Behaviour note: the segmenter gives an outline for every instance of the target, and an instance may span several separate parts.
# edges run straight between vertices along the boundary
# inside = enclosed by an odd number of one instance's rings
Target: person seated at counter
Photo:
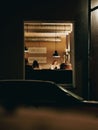
[[[39,64],[37,60],[34,60],[32,64],[32,69],[35,70],[39,70],[40,69]]]
[[[60,69],[71,70],[72,70],[72,65],[70,63],[66,62],[67,63],[61,63],[60,65]]]
[[[52,70],[56,69],[60,69],[60,67],[57,60],[54,60],[51,65],[50,68]]]

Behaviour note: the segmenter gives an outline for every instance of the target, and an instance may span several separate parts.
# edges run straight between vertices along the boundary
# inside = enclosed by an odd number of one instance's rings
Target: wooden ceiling
[[[24,39],[27,41],[33,41],[31,42],[36,41],[55,41],[53,40],[58,41],[60,41],[62,36],[65,37],[67,37],[65,36],[72,32],[73,28],[72,23],[57,23],[53,22],[55,23],[51,22],[31,22],[27,21],[25,22],[24,23]]]

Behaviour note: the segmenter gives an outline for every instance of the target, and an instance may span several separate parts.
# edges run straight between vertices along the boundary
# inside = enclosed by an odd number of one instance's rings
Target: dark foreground
[[[98,130],[98,102],[96,101],[87,101],[71,92],[59,86],[52,82],[45,81],[1,81],[0,84],[0,130],[74,130]]]
[[[39,107],[40,108],[30,107],[26,108],[26,107],[17,108],[12,114],[6,113],[6,112],[1,106],[0,111],[0,130],[74,130],[98,130],[98,109],[96,108],[91,109],[87,108],[83,109],[83,108],[58,109],[50,108],[49,107],[45,108]]]

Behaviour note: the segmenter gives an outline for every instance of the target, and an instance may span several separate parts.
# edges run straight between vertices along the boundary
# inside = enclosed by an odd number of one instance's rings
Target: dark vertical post
[[[91,0],[88,0],[88,100],[89,100],[91,95],[90,92],[91,79],[90,78],[90,66],[91,52]]]

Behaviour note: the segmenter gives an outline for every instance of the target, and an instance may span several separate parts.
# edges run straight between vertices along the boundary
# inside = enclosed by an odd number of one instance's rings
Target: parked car
[[[34,80],[2,80],[4,81],[0,81],[0,105],[7,109],[7,110],[11,110],[16,108],[20,106],[33,106],[37,107],[42,106],[59,107],[72,107],[88,105],[94,104],[92,105],[98,105],[98,102],[83,100],[85,99],[75,94],[61,86],[56,84],[56,83],[50,81]]]

